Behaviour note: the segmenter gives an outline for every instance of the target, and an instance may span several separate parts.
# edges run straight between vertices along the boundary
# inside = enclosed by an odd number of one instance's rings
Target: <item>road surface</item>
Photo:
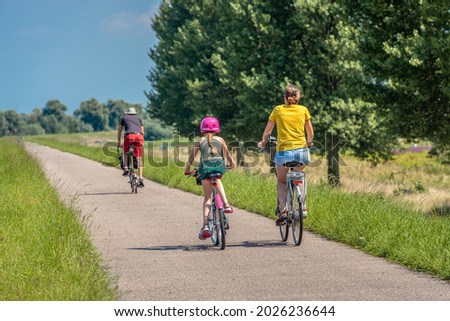
[[[332,242],[311,233],[305,233],[301,247],[295,247],[290,239],[288,243],[281,242],[273,220],[237,208],[230,216],[231,228],[227,236],[227,247],[223,252],[212,246],[210,240],[200,241],[197,236],[201,226],[201,209],[202,197],[171,188],[146,180],[145,188],[139,189],[138,194],[131,194],[127,178],[121,177],[121,171],[81,157],[39,145],[27,143],[28,151],[42,161],[46,173],[65,201],[79,209],[87,224],[92,239],[119,290],[120,300],[171,301],[199,300],[280,301],[393,300],[429,300],[433,301],[450,300],[450,282],[443,281],[366,254],[338,243]],[[187,180],[185,184],[195,184],[194,180]]]

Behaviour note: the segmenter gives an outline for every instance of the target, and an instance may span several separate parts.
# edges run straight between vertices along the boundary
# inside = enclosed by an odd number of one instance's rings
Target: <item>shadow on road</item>
[[[116,195],[133,194],[130,192],[99,192],[97,193],[88,193],[80,194],[80,196],[90,196],[107,195]]]
[[[137,248],[128,248],[128,250],[147,251],[178,251],[176,250],[185,251],[197,251],[214,250],[218,249],[211,244],[206,245],[194,245],[190,246],[182,245],[178,245],[170,246],[172,245],[151,247]],[[289,246],[288,243],[276,241],[262,241],[258,242],[248,241],[238,243],[231,243],[226,245],[227,248],[239,247],[240,248],[261,248],[280,247],[284,247]]]

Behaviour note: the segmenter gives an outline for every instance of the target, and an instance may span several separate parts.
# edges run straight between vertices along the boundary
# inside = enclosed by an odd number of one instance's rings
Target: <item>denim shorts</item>
[[[274,159],[274,163],[275,163],[277,167],[282,167],[285,163],[294,161],[297,162],[307,165],[310,161],[310,155],[309,148],[298,148],[298,149],[276,152]]]

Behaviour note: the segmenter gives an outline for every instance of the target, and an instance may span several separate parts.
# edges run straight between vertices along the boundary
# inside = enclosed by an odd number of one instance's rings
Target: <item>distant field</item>
[[[365,192],[382,193],[389,197],[412,204],[415,209],[427,213],[435,211],[450,211],[450,166],[441,164],[433,158],[428,157],[428,152],[424,150],[419,152],[405,152],[394,155],[393,159],[380,164],[374,167],[369,162],[361,161],[350,155],[342,155],[341,177],[342,189],[351,192]],[[29,139],[46,144],[53,144],[57,147],[61,143],[67,148],[73,145],[72,152],[77,153],[77,146],[81,145],[104,149],[103,153],[110,156],[115,154],[116,138],[117,133],[113,131],[108,132],[71,134],[52,136],[53,135],[35,136]],[[174,157],[173,149],[165,149],[161,147],[176,145],[173,140],[164,140],[166,141],[147,142],[146,154],[150,156],[156,166],[160,166],[164,157]],[[325,184],[327,175],[326,161],[313,154],[311,165],[306,170],[309,181],[319,184]],[[257,165],[242,170],[246,172],[270,175],[267,162],[261,158]],[[188,155],[188,148],[180,148],[177,157],[182,167]],[[104,145],[110,143],[108,151]],[[187,140],[183,138],[182,143],[186,144]],[[256,163],[251,158],[250,163]]]
[[[418,211],[416,203],[402,201],[412,195],[421,195],[425,197],[435,189],[445,192],[446,185],[441,183],[448,180],[448,169],[421,154],[418,159],[404,159],[409,155],[398,157],[392,161],[375,168],[345,155],[346,166],[342,166],[343,188],[333,189],[324,184],[325,165],[307,168],[309,182],[308,205],[311,215],[306,221],[306,227],[310,230],[330,239],[344,243],[374,255],[386,258],[415,270],[427,272],[446,280],[450,280],[450,220],[446,206],[431,202],[427,209],[422,205]],[[275,204],[275,179],[273,175],[268,175],[264,163],[249,169],[240,169],[227,173],[224,178],[224,184],[229,198],[233,205],[274,219],[273,211]],[[187,148],[182,148],[178,154],[164,144],[160,142],[148,146],[151,159],[147,158],[144,173],[145,177],[170,186],[196,193],[201,195],[201,188],[183,176],[183,164],[187,154]],[[75,153],[114,166],[118,165],[114,152],[115,133],[104,133],[96,138],[77,135],[38,136],[25,139]],[[410,185],[414,180],[420,178],[424,180],[418,185]],[[110,138],[112,143],[109,150],[103,146]],[[397,182],[397,171],[402,172],[402,181]],[[406,190],[394,193],[395,188],[404,188]],[[429,210],[436,207],[443,210],[435,212]]]

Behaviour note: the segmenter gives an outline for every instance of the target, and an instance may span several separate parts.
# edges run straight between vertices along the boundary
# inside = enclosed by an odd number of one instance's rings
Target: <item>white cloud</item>
[[[119,12],[121,13],[116,13],[103,19],[101,22],[101,26],[103,30],[108,31],[124,31],[131,30],[133,27],[134,22],[135,18],[130,12]]]
[[[126,11],[115,13],[105,18],[101,22],[101,28],[106,32],[137,32],[148,31],[151,27],[151,19],[156,12],[158,8],[152,7],[149,11],[143,12],[136,12]]]

